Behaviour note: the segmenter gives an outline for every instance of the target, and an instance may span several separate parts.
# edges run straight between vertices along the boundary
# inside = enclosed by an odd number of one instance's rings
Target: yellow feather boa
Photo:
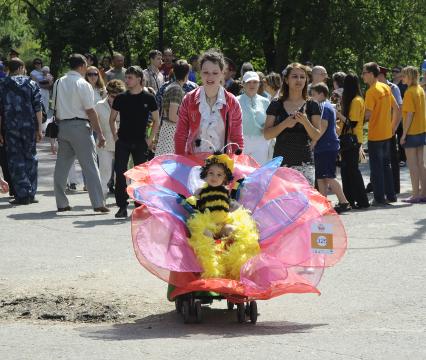
[[[202,213],[198,212],[186,221],[191,234],[188,242],[193,249],[203,269],[202,278],[226,278],[239,280],[241,267],[251,258],[258,254],[261,251],[258,243],[259,236],[257,228],[255,223],[249,212],[245,209],[241,207],[234,211],[227,213],[223,211],[206,212]],[[206,232],[213,234],[219,234],[225,224],[231,225],[234,229],[231,235],[224,239],[218,244],[211,236],[207,236]]]

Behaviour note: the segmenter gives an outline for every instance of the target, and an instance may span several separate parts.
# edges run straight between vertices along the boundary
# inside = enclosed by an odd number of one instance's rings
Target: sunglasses
[[[39,62],[34,62],[34,65],[41,65],[43,63]]]
[[[98,73],[87,73],[87,76],[91,77],[98,76]]]

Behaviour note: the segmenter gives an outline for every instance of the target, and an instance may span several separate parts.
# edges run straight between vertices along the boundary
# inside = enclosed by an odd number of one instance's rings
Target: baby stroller
[[[237,201],[250,210],[258,228],[260,253],[250,259],[241,267],[239,279],[215,278],[201,278],[202,269],[192,249],[188,244],[188,230],[185,223],[189,215],[180,202],[181,196],[190,197],[199,186],[199,178],[197,170],[209,154],[199,154],[188,157],[173,155],[163,155],[129,170],[125,175],[133,181],[127,190],[130,197],[142,205],[132,213],[132,237],[136,255],[141,264],[154,275],[170,284],[168,298],[175,303],[177,312],[181,314],[185,323],[193,321],[200,322],[202,318],[202,306],[217,300],[227,300],[227,309],[232,310],[236,304],[238,322],[243,323],[249,320],[255,325],[258,313],[256,300],[265,300],[288,293],[320,293],[317,287],[325,268],[336,264],[345,253],[347,243],[346,234],[340,218],[326,199],[310,186],[302,174],[292,169],[281,167],[282,158],[275,158],[261,168],[251,157],[244,155],[231,155],[235,164],[233,177],[241,182]]]

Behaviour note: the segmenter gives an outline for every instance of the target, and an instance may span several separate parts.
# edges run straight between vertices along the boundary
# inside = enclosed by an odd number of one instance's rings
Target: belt
[[[81,118],[75,117],[74,118],[64,119],[60,119],[60,121],[71,121],[75,120],[86,121],[90,122],[88,121],[90,120]]]

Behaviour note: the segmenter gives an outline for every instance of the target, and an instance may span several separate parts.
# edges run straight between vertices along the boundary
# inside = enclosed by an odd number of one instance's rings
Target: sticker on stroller
[[[316,223],[311,225],[311,248],[313,253],[320,254],[333,254],[334,252],[333,245],[333,241],[332,224]]]

